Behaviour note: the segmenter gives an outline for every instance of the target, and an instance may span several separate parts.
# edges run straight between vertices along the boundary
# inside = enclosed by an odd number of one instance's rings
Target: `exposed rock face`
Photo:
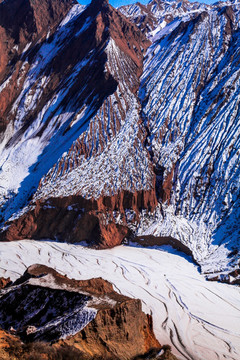
[[[139,2],[126,6],[124,5],[119,8],[119,12],[120,11],[140,28],[142,32],[146,34],[150,39],[156,35],[160,31],[175,19],[184,18],[185,16],[190,17],[194,17],[196,13],[201,12],[210,8],[210,6],[196,2],[192,3],[187,0],[166,1],[162,0],[153,0],[144,5]]]
[[[40,48],[35,47],[31,54],[31,63],[24,82],[33,73],[28,90],[21,93],[20,97],[25,109],[37,88],[43,88],[35,102],[30,107],[31,111],[19,111],[12,124],[17,130],[9,141],[8,146],[13,146],[16,152],[23,138],[24,127],[35,127],[35,134],[45,148],[41,162],[43,166],[37,167],[26,181],[26,187],[22,182],[19,198],[3,199],[4,204],[2,210],[5,221],[15,207],[26,204],[26,193],[30,195],[41,180],[33,200],[34,212],[30,211],[20,219],[3,234],[2,239],[11,239],[37,237],[57,237],[63,240],[74,241],[86,240],[91,243],[93,239],[103,247],[119,245],[130,230],[125,227],[126,221],[122,224],[117,224],[111,212],[116,211],[125,218],[125,209],[130,209],[135,212],[135,218],[142,209],[153,210],[157,204],[155,193],[155,177],[147,151],[142,152],[146,135],[144,126],[138,118],[140,111],[136,93],[140,83],[139,78],[142,73],[143,53],[150,43],[136,26],[109,5],[107,1],[94,1],[84,10],[77,4],[68,15],[70,21],[62,24],[53,36],[46,40]],[[122,178],[122,171],[128,163],[129,175],[120,187],[111,188],[116,180],[114,173],[106,177],[106,169],[100,165],[103,170],[87,189],[74,172],[88,171],[88,177],[92,172],[90,163],[104,158],[108,168],[116,159],[115,153],[111,158],[105,155],[111,141],[121,132],[125,132],[124,125],[126,117],[130,117],[135,126],[130,143],[121,143],[125,153],[118,167],[119,183]],[[62,182],[69,173],[70,168],[76,185],[72,184],[70,193],[65,191],[59,196],[55,190],[62,188],[55,182]],[[45,201],[50,197],[59,197],[60,209],[46,210]],[[136,179],[145,178],[145,187],[133,183],[131,173],[134,168]],[[70,200],[76,196],[80,198],[77,208],[78,213],[70,211],[66,208],[75,205]],[[88,214],[79,213],[84,201],[81,197],[87,198]],[[54,47],[54,56],[50,56],[42,65],[41,58]],[[58,149],[58,138],[66,144],[67,155],[61,156],[64,151],[64,144]],[[95,121],[104,132],[103,136],[93,128]],[[142,160],[137,162],[133,154],[137,151],[141,154]],[[89,122],[93,118],[83,136],[78,137]],[[39,114],[42,119],[43,111],[45,118],[39,128]],[[46,145],[48,141],[55,143],[54,148]],[[50,191],[47,185],[52,183],[56,184]],[[102,191],[99,187],[99,180],[103,180]],[[49,140],[53,134],[57,135],[53,141]],[[128,132],[132,133],[132,127],[128,125]],[[64,119],[58,112],[67,114]],[[56,96],[60,100],[56,106]],[[63,68],[65,77],[61,77]],[[70,150],[67,148],[73,142]],[[56,221],[60,216],[62,221]],[[64,209],[64,202],[68,204]],[[55,113],[56,119],[52,120]],[[71,36],[67,35],[71,30]],[[112,145],[114,152],[116,147]],[[64,198],[69,195],[69,199]]]
[[[190,249],[179,241],[179,240],[169,237],[156,237],[152,235],[144,235],[140,236],[131,238],[132,242],[139,244],[139,245],[148,247],[149,246],[156,246],[169,245],[175,249],[179,250],[188,255],[192,256],[192,253]]]
[[[38,200],[34,209],[24,214],[15,221],[10,223],[8,228],[0,236],[0,240],[9,241],[19,239],[32,238],[36,239],[47,238],[57,239],[61,241],[76,242],[84,241],[99,248],[112,247],[121,244],[124,238],[130,234],[130,230],[127,223],[125,215],[125,209],[134,209],[136,216],[142,208],[152,212],[156,204],[155,191],[151,192],[141,192],[133,194],[128,192],[123,192],[113,197],[103,197],[96,200],[88,200],[80,196],[73,196],[62,198],[51,198],[46,201],[42,202]],[[117,210],[122,218],[121,224],[116,223],[114,214]]]
[[[105,359],[132,359],[137,354],[145,354],[148,348],[159,348],[159,343],[155,340],[152,329],[152,322],[151,317],[145,315],[141,316],[141,303],[139,299],[138,301],[126,301],[114,309],[100,309],[94,320],[90,323],[80,332],[65,342],[69,345],[77,347],[79,350],[87,352],[92,358],[99,356]]]
[[[19,349],[21,346],[21,342],[19,338],[10,334],[9,333],[5,331],[0,329],[0,358],[3,360],[9,360],[10,357],[10,355],[13,360],[17,360],[17,356],[15,356],[11,353],[11,349],[13,343],[15,347]]]
[[[9,277],[8,278],[0,277],[0,289],[2,289],[6,287],[7,285],[11,283],[11,281]]]
[[[9,0],[0,3],[0,82],[5,85],[0,93],[0,133],[5,130],[11,118],[10,112],[14,102],[20,93],[24,78],[29,67],[28,63],[23,66],[26,57],[26,53],[35,46],[36,47],[37,42],[41,42],[45,40],[46,36],[52,34],[70,9],[74,3],[70,0],[47,0],[41,1],[37,0],[33,1],[29,0]]]
[[[207,275],[207,280],[212,281],[216,281],[224,283],[236,285],[240,285],[240,266],[233,271],[229,272],[225,272],[224,274],[220,273],[221,274],[212,274],[208,276]]]
[[[36,340],[55,341],[54,347],[58,349],[67,344],[81,351],[83,355],[92,358],[98,356],[105,359],[131,359],[138,355],[143,355],[153,348],[161,348],[153,333],[151,316],[143,313],[140,300],[131,299],[115,292],[111,284],[101,279],[95,279],[78,281],[69,279],[59,274],[54,270],[42,265],[32,265],[21,278],[16,281],[13,287],[1,292],[0,326],[5,329],[12,327],[21,338],[30,341]]]

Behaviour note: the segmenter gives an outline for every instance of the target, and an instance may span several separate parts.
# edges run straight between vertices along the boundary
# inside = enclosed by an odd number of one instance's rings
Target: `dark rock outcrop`
[[[142,236],[134,237],[130,240],[142,246],[146,246],[147,247],[152,246],[156,246],[169,245],[175,249],[180,251],[186,254],[187,255],[192,256],[192,252],[191,251],[187,246],[183,244],[178,240],[174,238],[170,237],[158,236],[148,235],[144,235]]]

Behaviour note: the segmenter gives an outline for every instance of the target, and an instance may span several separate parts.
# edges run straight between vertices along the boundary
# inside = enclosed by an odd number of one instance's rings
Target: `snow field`
[[[25,271],[27,267],[35,263],[40,263],[52,267],[71,278],[84,279],[100,276],[114,284],[116,290],[125,295],[141,299],[144,311],[153,315],[154,327],[155,334],[161,343],[171,343],[173,351],[180,360],[186,359],[191,360],[239,360],[240,356],[240,288],[213,282],[208,282],[200,274],[197,266],[192,263],[191,259],[169,247],[155,248],[150,249],[137,247],[122,246],[112,249],[98,251],[81,246],[47,241],[37,241],[25,240],[11,243],[2,243],[0,253],[0,276],[10,276],[13,281]]]

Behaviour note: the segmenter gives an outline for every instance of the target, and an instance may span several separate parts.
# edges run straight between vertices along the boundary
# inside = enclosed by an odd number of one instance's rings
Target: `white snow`
[[[102,194],[109,195],[117,194],[120,189],[133,191],[151,188],[153,181],[153,173],[148,154],[143,145],[144,139],[144,129],[141,125],[139,119],[140,106],[135,94],[129,90],[129,81],[133,87],[138,81],[135,72],[129,71],[133,61],[122,52],[113,39],[110,39],[104,50],[108,58],[105,68],[105,72],[110,72],[119,84],[116,91],[106,99],[96,114],[90,121],[86,132],[77,139],[67,154],[63,154],[56,165],[51,169],[42,181],[42,185],[35,194],[34,199],[52,196],[66,196],[74,194],[80,194],[87,198],[99,198]],[[79,151],[79,145],[83,141],[87,151],[87,156]],[[78,121],[83,117],[79,112]]]
[[[162,344],[171,342],[173,351],[180,360],[221,360],[226,359],[233,360],[240,360],[240,288],[224,284],[206,281],[200,274],[197,266],[193,264],[189,258],[169,247],[147,249],[138,247],[121,246],[113,249],[98,251],[77,245],[63,244],[54,242],[25,240],[11,243],[1,243],[0,258],[0,276],[10,276],[13,281],[25,271],[26,267],[38,262],[54,268],[61,273],[66,274],[71,278],[80,279],[86,279],[100,276],[114,284],[116,290],[125,295],[142,299],[144,312],[153,313],[154,329],[157,337]]]
[[[192,250],[195,258],[201,265],[203,271],[218,272],[234,268],[240,260],[238,255],[231,261],[230,252],[240,248],[239,225],[240,158],[239,91],[240,80],[239,53],[239,38],[229,37],[226,29],[228,25],[227,17],[214,7],[199,18],[178,29],[174,35],[169,33],[182,21],[190,20],[188,16],[177,18],[158,32],[158,27],[152,34],[153,44],[148,48],[144,63],[144,68],[140,90],[140,96],[143,102],[143,112],[149,128],[149,147],[153,154],[153,163],[164,169],[163,180],[172,172],[173,176],[170,206],[163,205],[164,214],[148,221],[148,214],[139,226],[138,232],[143,234],[151,232],[157,236],[173,236],[180,240]],[[239,9],[236,5],[232,27],[239,32]],[[144,228],[144,221],[149,222]]]
[[[196,2],[174,1],[151,1],[146,5],[141,4],[137,3],[130,5],[122,6],[118,8],[119,11],[127,17],[128,17],[139,27],[144,18],[148,15],[153,21],[152,25],[150,21],[146,27],[148,37],[152,41],[155,34],[163,29],[169,23],[174,19],[176,19],[172,22],[178,21],[180,22],[192,18],[198,14],[211,8],[210,6],[205,4]]]
[[[27,43],[27,44],[23,50],[22,54],[23,52],[23,54],[27,52],[27,51],[30,47],[32,43],[30,42],[31,43]]]
[[[30,112],[34,112],[43,93],[49,82],[50,76],[46,76],[43,71],[44,67],[51,62],[65,42],[75,35],[72,32],[72,22],[81,14],[85,7],[80,5],[74,5],[60,25],[55,33],[51,42],[44,42],[36,55],[32,64],[27,73],[26,70],[27,61],[23,63],[22,67],[20,71],[21,76],[26,75],[21,92],[12,107],[11,113],[14,117],[14,125],[12,122],[8,125],[3,138],[0,144],[0,204],[7,206],[6,217],[20,208],[24,205],[31,192],[36,189],[41,178],[58,159],[64,151],[64,143],[67,141],[66,150],[70,147],[72,143],[76,138],[74,132],[76,123],[84,122],[88,108],[85,104],[83,109],[79,109],[81,114],[71,127],[71,131],[73,138],[71,142],[66,136],[61,149],[56,150],[60,145],[59,136],[62,143],[62,133],[76,113],[72,111],[62,111],[61,102],[68,92],[68,87],[82,67],[86,65],[87,60],[84,59],[77,64],[69,77],[65,81],[69,84],[64,86],[46,102],[27,129],[23,130],[26,120],[26,115]],[[6,87],[11,79],[11,76],[0,86],[0,92]],[[41,157],[46,149],[48,153],[44,161],[39,165]],[[27,184],[29,177],[31,177],[31,181]],[[26,52],[30,45],[23,50]],[[44,127],[47,121],[49,126]]]
[[[160,26],[153,30],[150,34],[150,38],[152,42],[155,42],[160,39],[164,36],[167,35],[173,31],[181,22],[182,21],[178,19],[168,24],[164,21],[160,24]]]
[[[62,21],[59,26],[60,29],[69,23],[82,13],[85,10],[86,6],[79,4],[75,4],[68,13],[67,15]]]

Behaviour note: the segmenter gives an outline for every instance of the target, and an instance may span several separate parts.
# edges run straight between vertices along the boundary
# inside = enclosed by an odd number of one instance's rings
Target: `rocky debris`
[[[133,360],[139,360],[143,359],[148,360],[177,360],[177,359],[171,352],[171,347],[168,345],[164,345],[160,350],[159,352],[159,349],[154,349],[150,350],[147,354],[140,356],[135,357]]]
[[[108,359],[132,359],[140,355],[142,356],[154,348],[160,351],[161,347],[154,335],[152,317],[143,313],[140,300],[126,297],[115,292],[111,284],[103,279],[76,280],[67,278],[49,267],[41,265],[32,265],[26,271],[22,277],[6,290],[1,290],[0,327],[6,331],[11,327],[15,329],[16,333],[23,340],[28,342],[37,341],[53,342],[52,351],[61,352],[67,348],[83,356],[83,359],[101,358]],[[20,354],[25,352],[24,345],[19,345],[19,340],[15,340]],[[86,321],[86,313],[91,314]],[[6,344],[6,352],[11,350]],[[16,338],[1,332],[12,339]]]
[[[9,277],[8,278],[0,277],[0,289],[6,288],[5,287],[10,285],[11,283],[11,281]]]
[[[240,275],[240,268],[238,268],[233,271],[229,273],[229,276],[232,276],[234,278],[238,278]]]
[[[228,273],[224,273],[208,275],[207,278],[208,281],[216,281],[229,284],[236,285],[240,285],[240,268],[236,268],[236,269]]]

